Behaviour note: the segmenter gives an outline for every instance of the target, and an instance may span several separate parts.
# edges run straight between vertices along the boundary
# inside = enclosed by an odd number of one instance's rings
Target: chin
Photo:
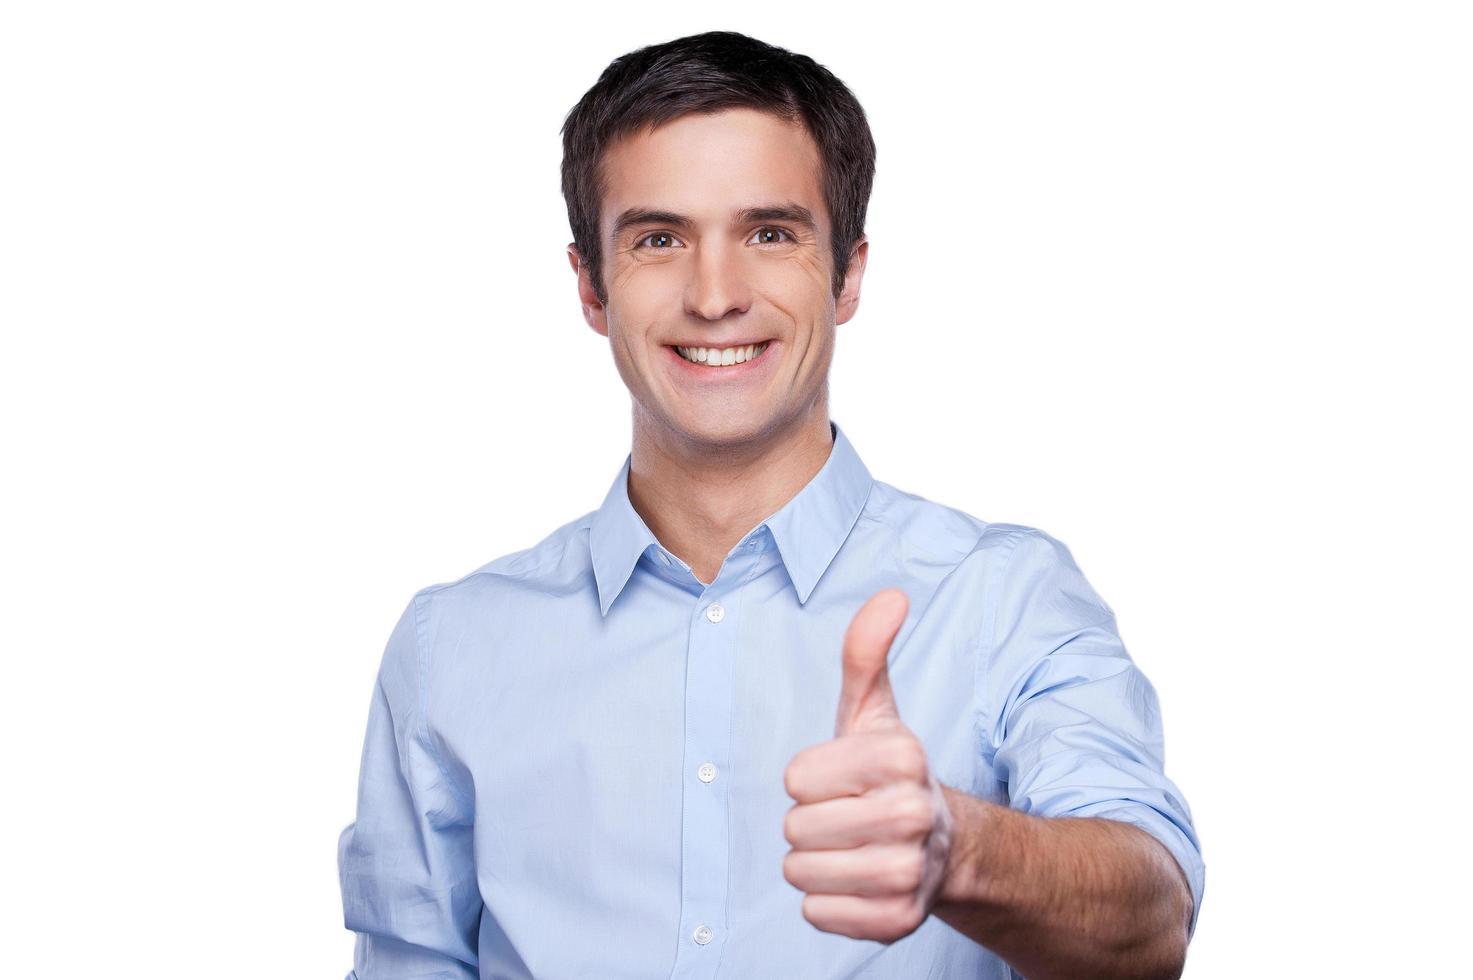
[[[689,441],[713,444],[735,444],[748,442],[763,435],[772,427],[764,418],[732,418],[692,420],[684,420],[678,425],[680,433]]]

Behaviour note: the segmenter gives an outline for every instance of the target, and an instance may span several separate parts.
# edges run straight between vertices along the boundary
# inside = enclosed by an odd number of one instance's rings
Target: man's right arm
[[[346,928],[357,933],[353,969],[347,980],[474,980],[477,976],[477,940],[482,904],[476,880],[472,839],[473,813],[445,773],[430,735],[424,711],[427,662],[418,646],[420,598],[416,597],[401,616],[384,652],[370,709],[359,778],[356,820],[340,833],[338,863]]]

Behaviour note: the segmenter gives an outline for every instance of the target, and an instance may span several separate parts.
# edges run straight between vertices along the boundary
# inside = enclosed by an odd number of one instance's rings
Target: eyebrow
[[[776,203],[736,209],[731,214],[732,223],[737,225],[760,221],[781,221],[804,226],[811,232],[817,234],[817,226],[811,211],[807,208],[794,202]],[[651,224],[662,224],[685,230],[693,228],[695,223],[691,217],[671,211],[644,207],[632,207],[621,213],[615,221],[610,236],[610,242],[617,241],[625,231],[633,227]]]

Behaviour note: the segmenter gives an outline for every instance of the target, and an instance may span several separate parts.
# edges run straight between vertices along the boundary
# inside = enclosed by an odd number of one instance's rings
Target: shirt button
[[[711,942],[714,936],[713,931],[707,926],[703,924],[696,928],[693,934],[693,938],[696,943],[703,946]]]
[[[720,623],[724,617],[724,607],[718,602],[713,602],[706,608],[706,615],[709,621],[713,623]]]
[[[759,547],[759,541],[755,538],[748,540],[748,548],[755,549]]]
[[[713,781],[717,774],[717,770],[714,764],[706,762],[699,767],[697,773],[699,779],[705,783],[709,783]]]

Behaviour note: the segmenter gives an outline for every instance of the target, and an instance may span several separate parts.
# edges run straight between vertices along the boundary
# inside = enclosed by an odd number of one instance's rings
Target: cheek
[[[820,265],[800,265],[795,262],[768,280],[765,298],[792,326],[798,349],[821,350],[831,345],[836,306],[827,278],[827,270]]]
[[[619,270],[611,279],[609,293],[609,315],[612,321],[617,312],[617,318],[630,328],[631,334],[648,332],[650,326],[679,317],[683,308],[683,284],[673,269],[663,264],[636,265]]]
[[[768,280],[771,296],[800,329],[820,329],[823,324],[831,323],[835,316],[836,304],[832,292],[828,266],[813,250],[793,257],[780,268],[771,270]]]
[[[683,285],[677,265],[673,260],[659,261],[640,261],[625,258],[621,256],[611,269],[609,276],[610,293],[617,291],[622,294],[625,302],[646,302],[679,294]]]
[[[828,293],[829,276],[828,267],[817,248],[808,248],[785,257],[780,261],[765,262],[756,272],[769,284],[791,295],[823,292]]]
[[[615,256],[608,271],[608,284],[611,293],[616,290],[623,291],[627,289],[631,280],[639,270],[639,267],[620,256]]]
[[[626,347],[633,349],[661,319],[668,316],[673,286],[668,277],[661,277],[657,267],[632,265],[616,270],[610,279],[606,314],[611,333],[616,333]],[[673,295],[678,297],[679,293],[676,288]]]
[[[649,370],[642,365],[646,356],[643,350],[641,339],[648,329],[639,322],[620,317],[609,316],[609,341],[615,368],[626,387],[631,391],[645,391],[649,387],[645,377]]]
[[[613,355],[622,370],[626,367],[638,364],[645,358],[644,341],[650,330],[648,320],[637,312],[620,306],[620,314],[609,316],[610,340]]]

